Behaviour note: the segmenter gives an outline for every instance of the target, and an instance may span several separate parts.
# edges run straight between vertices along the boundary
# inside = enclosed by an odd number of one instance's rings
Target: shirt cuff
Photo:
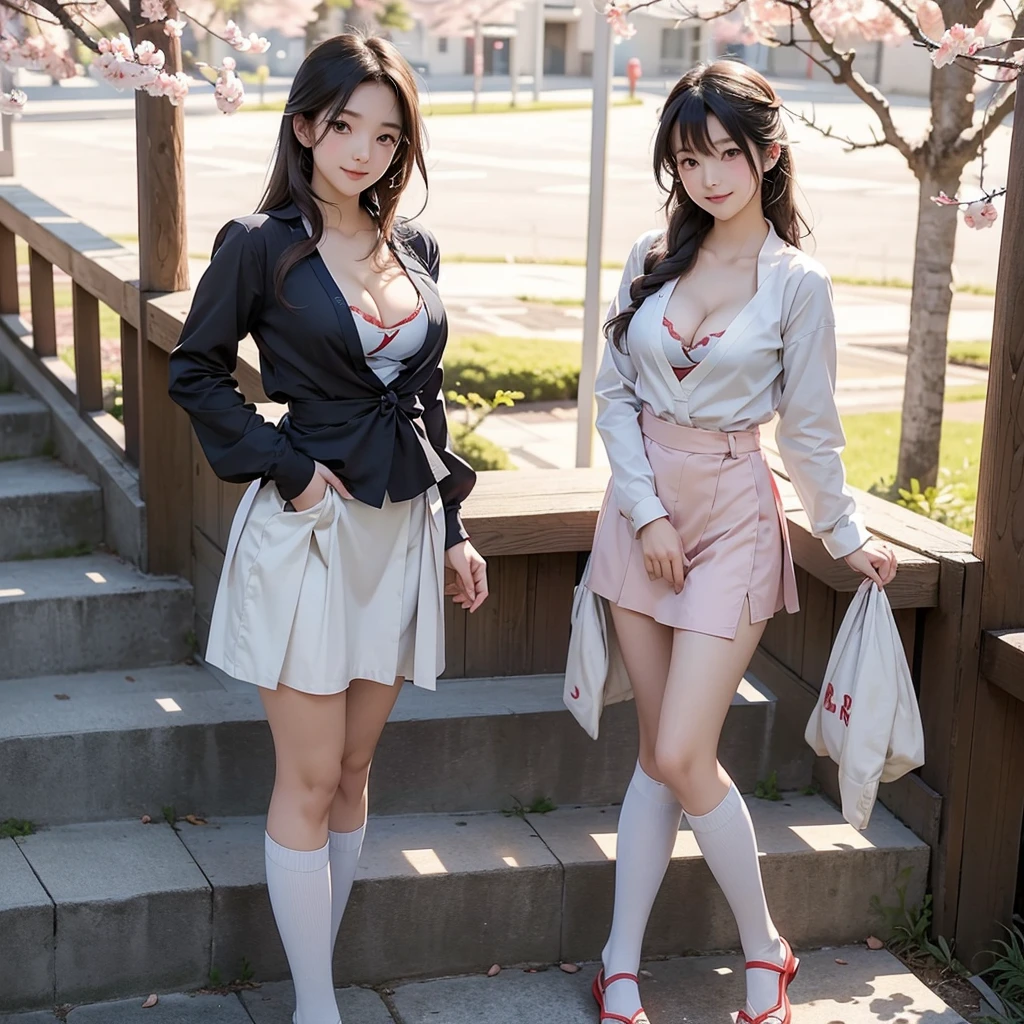
[[[821,539],[830,555],[836,560],[847,556],[864,546],[871,538],[871,534],[867,531],[860,513],[855,513],[849,517],[845,517],[827,534],[823,535]]]
[[[314,460],[294,449],[290,449],[288,454],[277,465],[273,474],[273,478],[282,499],[286,501],[290,501],[302,493],[311,481],[315,472]]]
[[[659,518],[668,518],[668,514],[656,493],[639,500],[626,517],[630,524],[634,536],[647,524]]]
[[[445,550],[446,550],[470,538],[465,528],[461,518],[460,510],[456,508],[445,510],[446,527]]]

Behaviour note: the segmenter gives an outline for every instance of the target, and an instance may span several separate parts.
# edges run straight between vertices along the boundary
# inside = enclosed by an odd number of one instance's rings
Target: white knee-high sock
[[[682,808],[669,787],[654,780],[645,773],[638,762],[622,804],[618,824],[614,906],[611,932],[602,956],[606,978],[618,973],[636,974],[639,968],[643,938],[653,904],[669,864],[682,816]],[[610,985],[606,994],[606,1006],[609,1011],[630,1018],[640,1007],[639,991],[635,983],[623,979]]]
[[[763,886],[754,831],[748,808],[736,787],[732,785],[722,802],[706,815],[687,815],[688,821],[708,865],[721,888],[736,919],[746,961],[759,960],[782,965],[785,958],[783,946],[768,909]],[[770,971],[755,969],[746,972],[747,990],[747,1013],[753,1017],[775,1007],[778,1001],[779,975]]]
[[[331,919],[331,884],[329,864],[329,843],[315,851],[296,851],[281,846],[265,834],[265,855],[268,890],[275,918],[288,960],[296,996],[295,1024],[338,1024],[340,1017],[334,992],[331,965],[330,937]]]
[[[331,886],[331,949],[332,955],[340,925],[350,894],[357,868],[366,828],[365,824],[355,831],[342,833],[329,831],[329,855]]]

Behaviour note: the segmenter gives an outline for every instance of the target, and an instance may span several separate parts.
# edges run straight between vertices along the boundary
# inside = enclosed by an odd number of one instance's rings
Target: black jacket
[[[440,362],[447,338],[447,321],[437,288],[439,252],[433,235],[409,221],[396,226],[393,248],[421,297],[429,319],[425,345],[390,385],[385,385],[367,365],[349,306],[317,251],[292,267],[282,292],[292,310],[275,299],[274,271],[281,254],[293,243],[308,238],[298,208],[290,206],[230,222],[219,234],[210,265],[196,288],[193,303],[170,361],[169,395],[190,415],[197,436],[216,475],[230,482],[273,479],[285,501],[301,494],[313,476],[315,459],[333,470],[359,501],[380,508],[386,494],[393,501],[408,500],[426,491],[436,480],[424,446],[432,446],[449,473],[437,482],[446,513],[446,548],[466,538],[458,510],[475,483],[476,473],[449,448]],[[259,348],[263,390],[272,401],[290,406],[278,427],[265,421],[236,389],[237,342],[250,333]]]

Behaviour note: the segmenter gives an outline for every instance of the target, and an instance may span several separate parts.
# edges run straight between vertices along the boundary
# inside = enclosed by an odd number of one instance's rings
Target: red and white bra
[[[355,323],[367,364],[386,385],[394,380],[404,368],[406,362],[419,352],[426,340],[428,322],[425,308],[421,297],[414,311],[395,324],[386,327],[379,318],[365,312],[356,305],[349,305]]]
[[[663,317],[662,323],[663,329],[662,338],[665,354],[678,380],[683,380],[705,357],[715,341],[725,334],[725,330],[711,333],[689,344],[679,335],[671,321],[667,317]]]

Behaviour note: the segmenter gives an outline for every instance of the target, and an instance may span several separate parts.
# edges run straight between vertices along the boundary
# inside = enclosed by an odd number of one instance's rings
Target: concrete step
[[[262,982],[284,978],[288,971],[266,894],[262,817],[213,819],[204,825],[141,824],[138,820],[70,825],[0,842],[0,1010],[28,1009],[199,987],[213,969],[234,978],[244,956]],[[595,959],[606,937],[612,907],[617,810],[608,807],[558,810],[545,815],[484,814],[383,816],[370,819],[360,867],[338,942],[334,973],[341,983],[366,984],[484,970],[491,965]],[[777,924],[796,948],[860,941],[879,925],[870,906],[873,895],[894,904],[897,884],[905,886],[909,906],[923,898],[929,848],[879,806],[867,831],[857,832],[823,798],[793,795],[776,804],[751,799],[765,885]],[[684,827],[646,932],[646,956],[738,948],[735,922],[688,829]]]
[[[34,398],[15,392],[0,393],[0,460],[37,457],[50,454],[51,438],[51,428],[50,411],[44,403]]]
[[[76,550],[93,548],[103,541],[103,511],[102,490],[98,485],[54,460],[32,458],[0,463],[0,562],[12,559],[57,557]]]
[[[191,585],[180,579],[145,576],[134,567],[109,554],[95,552],[87,556],[0,563],[0,680],[175,662],[191,654],[190,637],[193,611]]]
[[[10,781],[3,803],[6,814],[49,825],[159,813],[163,805],[206,815],[260,814],[266,810],[273,780],[274,760],[271,738],[256,687],[197,666],[180,665],[161,668],[13,679],[0,683],[0,777]],[[627,703],[607,710],[598,742],[591,741],[563,706],[561,675],[440,681],[436,694],[405,686],[375,756],[370,796],[373,813],[402,814],[429,811],[495,811],[547,797],[558,806],[619,802],[636,759],[635,712]],[[721,746],[721,759],[746,793],[775,770],[783,788],[799,788],[810,782],[813,755],[800,736],[785,736],[776,720],[774,696],[752,678],[743,681],[728,716]]]
[[[480,974],[388,985],[383,995],[369,988],[347,986],[335,992],[343,1021],[359,1024],[522,1024],[529,1021],[556,1021],[560,1024],[594,1024],[596,1017],[590,986],[600,964],[584,963],[577,974],[547,969],[532,972],[507,970],[492,978]],[[900,1020],[926,1020],[931,1024],[965,1024],[965,1020],[888,951],[870,951],[860,944],[800,952],[801,972],[789,992],[796,1019],[803,1024],[874,1024],[891,1018],[887,1010],[897,1006]],[[275,982],[229,994],[175,994],[163,996],[155,1008],[144,1009],[139,998],[74,1007],[66,1017],[67,1024],[291,1024],[295,1001],[291,982]],[[721,1024],[744,1000],[744,979],[735,956],[690,956],[646,962],[639,988],[652,1020],[673,1024]],[[5,1024],[53,1024],[54,1013],[45,1011],[1,1017]]]

